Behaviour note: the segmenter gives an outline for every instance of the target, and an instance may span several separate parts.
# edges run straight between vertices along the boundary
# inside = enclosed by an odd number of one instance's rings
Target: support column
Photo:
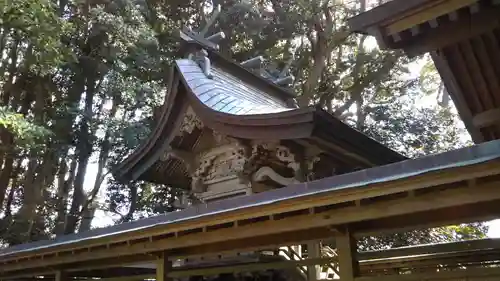
[[[156,281],[172,281],[173,279],[169,277],[168,278],[168,273],[171,272],[172,268],[172,261],[169,261],[167,256],[166,253],[162,253],[159,257],[156,264]]]
[[[311,242],[307,244],[308,256],[308,258],[320,258],[321,256],[320,243],[318,242]],[[312,266],[308,266],[308,271],[307,269],[308,277],[308,281],[314,281],[318,280],[320,276],[318,276],[321,268],[321,265],[310,265]]]
[[[339,269],[340,279],[343,281],[354,281],[355,278],[359,276],[359,263],[356,259],[357,247],[356,241],[353,235],[347,227],[342,229],[337,233],[336,240],[336,244],[338,252],[339,265]]]
[[[63,270],[59,270],[55,272],[55,281],[66,281],[68,280],[66,272],[62,271]]]

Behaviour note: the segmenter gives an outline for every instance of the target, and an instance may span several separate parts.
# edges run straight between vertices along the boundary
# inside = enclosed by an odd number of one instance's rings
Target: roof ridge
[[[207,21],[207,25],[199,29],[201,31],[195,31],[185,26],[180,30],[179,35],[181,41],[185,46],[182,51],[184,55],[198,63],[208,77],[210,76],[211,59],[215,61],[223,67],[228,68],[241,79],[247,82],[261,87],[263,86],[283,100],[290,102],[290,107],[294,108],[298,107],[295,100],[297,94],[288,87],[293,83],[295,78],[289,74],[289,69],[293,61],[293,54],[282,70],[270,70],[265,67],[265,60],[262,55],[251,58],[242,62],[238,62],[224,55],[219,52],[218,43],[225,38],[225,34],[221,31],[208,36],[206,35],[209,28],[215,21],[221,12],[219,6],[214,12],[211,18]]]

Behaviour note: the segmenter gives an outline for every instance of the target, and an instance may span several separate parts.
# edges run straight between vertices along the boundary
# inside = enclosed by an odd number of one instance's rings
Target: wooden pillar
[[[345,228],[340,230],[337,234],[336,239],[336,244],[338,253],[339,265],[339,269],[340,279],[343,281],[352,281],[359,276],[359,263],[356,259],[357,246],[356,241],[353,235],[348,228]]]
[[[67,281],[69,280],[67,275],[66,272],[62,271],[63,270],[59,270],[55,272],[55,281]]]
[[[172,281],[173,279],[169,277],[168,276],[169,272],[171,272],[172,266],[172,262],[168,260],[168,255],[165,254],[167,253],[162,253],[157,260],[156,267],[156,281]]]
[[[308,256],[308,258],[320,258],[321,256],[320,243],[318,242],[311,242],[307,244]],[[310,265],[307,270],[308,276],[308,281],[315,281],[319,279],[319,274],[321,266],[319,265]]]

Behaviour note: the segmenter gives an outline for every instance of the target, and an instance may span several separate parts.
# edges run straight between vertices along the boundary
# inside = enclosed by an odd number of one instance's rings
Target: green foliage
[[[72,31],[72,25],[58,16],[56,7],[53,1],[49,0],[5,0],[0,2],[0,10],[3,12],[0,18],[1,25],[5,28],[15,30],[15,37],[20,38],[27,39],[30,45],[28,55],[30,60],[36,61],[36,64],[31,65],[32,71],[38,72],[42,74],[46,74],[53,71],[56,66],[72,58],[71,51],[61,42],[60,37]]]
[[[4,106],[0,106],[0,131],[2,127],[10,132],[14,137],[16,144],[20,147],[27,148],[32,147],[38,142],[51,135],[51,131],[44,127],[40,125],[35,124],[27,119],[21,114],[14,113]]]

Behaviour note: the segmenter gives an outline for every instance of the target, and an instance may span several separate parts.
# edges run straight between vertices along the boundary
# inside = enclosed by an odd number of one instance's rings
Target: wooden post
[[[356,259],[356,255],[357,249],[356,240],[352,234],[347,227],[338,231],[336,238],[336,244],[338,252],[339,265],[339,269],[340,279],[343,281],[354,281],[355,278],[359,276],[359,263]]]
[[[160,256],[157,261],[156,268],[156,281],[172,281],[172,278],[168,277],[169,272],[171,272],[172,268],[172,262],[168,260],[168,254],[167,256],[165,252],[160,255]]]
[[[319,242],[315,241],[317,242],[311,242],[307,244],[308,256],[308,258],[320,258],[321,256],[320,247]],[[319,274],[321,266],[317,265],[310,265],[307,270],[308,276],[308,281],[315,281],[319,279],[318,272]]]
[[[66,281],[68,280],[66,272],[62,271],[63,270],[59,270],[55,272],[55,281]]]

